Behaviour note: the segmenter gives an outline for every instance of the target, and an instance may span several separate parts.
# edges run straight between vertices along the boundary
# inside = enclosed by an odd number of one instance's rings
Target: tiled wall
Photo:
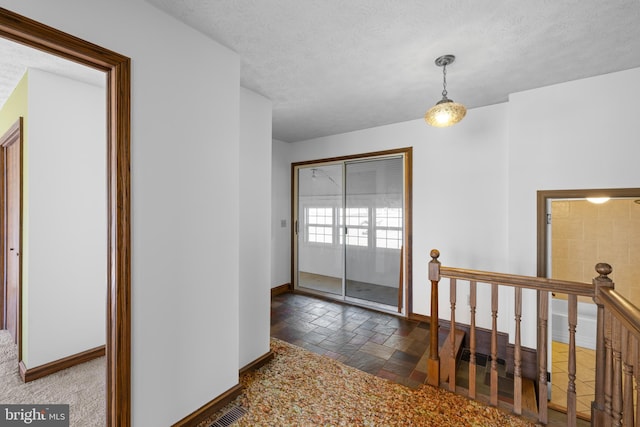
[[[552,278],[591,283],[596,274],[594,265],[599,262],[605,262],[612,265],[613,273],[610,277],[614,280],[616,289],[636,305],[640,307],[640,205],[629,199],[617,199],[598,205],[583,200],[555,201],[551,202],[552,226]]]

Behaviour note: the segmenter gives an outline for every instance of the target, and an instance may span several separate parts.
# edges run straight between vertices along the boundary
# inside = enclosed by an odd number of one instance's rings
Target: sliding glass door
[[[294,286],[297,290],[320,294],[330,297],[391,311],[403,311],[404,273],[403,245],[405,237],[405,155],[395,155],[294,166],[294,217],[295,223],[294,246]]]
[[[403,159],[399,157],[345,163],[345,225],[345,297],[397,308],[402,296],[401,277],[401,249],[403,245]]]
[[[298,257],[297,286],[301,289],[336,295],[343,295],[343,282],[344,258],[341,246],[342,231],[338,226],[340,220],[339,216],[344,198],[343,193],[343,164],[334,164],[332,165],[319,165],[298,169],[297,225]]]

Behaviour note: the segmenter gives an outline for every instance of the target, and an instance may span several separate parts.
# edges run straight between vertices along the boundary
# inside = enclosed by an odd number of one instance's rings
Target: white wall
[[[640,123],[638,119],[637,100],[640,95],[640,68],[629,70],[552,86],[511,95],[509,102],[509,215],[510,219],[509,234],[510,269],[517,273],[536,275],[535,254],[536,225],[535,207],[537,190],[639,187],[640,169],[637,162],[640,157]]]
[[[239,169],[240,195],[240,232],[239,309],[240,346],[239,367],[247,365],[269,351],[270,321],[271,235],[271,156],[272,112],[271,101],[245,88],[240,89],[240,165]]]
[[[509,102],[509,214],[509,271],[518,274],[536,275],[536,191],[541,190],[608,188],[623,188],[638,187],[640,182],[640,169],[637,164],[640,157],[640,125],[637,102],[640,96],[640,68],[532,90],[511,95]],[[535,312],[535,296],[524,298],[530,303],[524,307],[524,316]],[[523,335],[523,339],[533,340],[534,335]]]
[[[23,361],[28,369],[105,344],[106,294],[107,279],[106,158],[106,119],[105,88],[93,86],[32,68],[28,74],[29,137],[24,146],[25,168],[24,172],[23,257],[23,341]]]
[[[170,425],[237,384],[239,363],[238,295],[239,255],[239,56],[141,0],[64,0],[53,2],[46,0],[0,1],[1,6],[132,58],[132,136],[131,141],[132,219],[132,424],[137,427]]]
[[[288,149],[290,144],[276,140],[272,140],[272,181],[271,185],[272,195],[272,201],[271,210],[272,214],[271,227],[271,288],[285,284],[291,283],[290,271],[291,253],[291,175]],[[281,221],[285,221],[284,227]]]

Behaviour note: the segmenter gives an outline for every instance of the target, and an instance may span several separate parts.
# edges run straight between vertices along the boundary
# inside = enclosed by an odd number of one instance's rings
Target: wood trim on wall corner
[[[417,321],[425,323],[430,323],[431,319],[431,317],[429,316],[416,313],[409,313],[408,317],[410,321],[411,320]]]
[[[219,396],[212,400],[174,424],[170,427],[190,427],[195,426],[209,417],[210,417],[220,410],[239,395],[242,391],[242,385],[237,384]]]
[[[276,297],[274,296],[280,295],[285,293],[289,293],[293,291],[291,284],[292,283],[287,283],[271,288],[271,298]]]
[[[212,416],[241,394],[243,388],[239,383],[219,396],[212,400],[174,424],[170,427],[192,427],[197,425],[206,419]],[[257,369],[261,367],[273,359],[275,354],[271,350],[243,367],[239,369],[239,376],[249,371]]]
[[[47,376],[60,371],[89,361],[106,355],[105,345],[103,345],[86,351],[50,362],[33,368],[27,368],[21,359],[19,363],[20,376],[25,383]]]
[[[241,375],[249,371],[258,369],[273,359],[275,355],[273,351],[269,351],[255,360],[246,365],[239,370],[239,374]]]

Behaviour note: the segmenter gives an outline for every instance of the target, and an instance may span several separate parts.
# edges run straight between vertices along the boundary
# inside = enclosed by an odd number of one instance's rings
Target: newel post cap
[[[599,273],[598,279],[607,281],[611,281],[611,279],[607,276],[612,273],[612,267],[610,264],[604,263],[597,263],[595,267],[596,272]]]
[[[440,263],[437,258],[440,256],[440,252],[436,249],[431,249],[430,255],[432,259],[429,263],[429,279],[432,283],[439,282],[440,278]]]
[[[593,283],[595,290],[595,294],[593,299],[596,304],[601,305],[600,296],[601,288],[614,288],[614,282],[607,276],[612,273],[612,265],[605,263],[597,263],[595,267],[596,272],[600,275],[593,279]]]

